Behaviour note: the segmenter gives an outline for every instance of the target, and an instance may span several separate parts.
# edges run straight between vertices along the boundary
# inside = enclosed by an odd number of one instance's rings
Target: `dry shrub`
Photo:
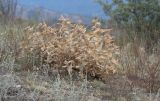
[[[47,24],[42,24],[42,23],[35,27],[28,27],[27,30],[27,36],[26,40],[23,41],[22,44],[23,51],[27,51],[33,53],[37,52],[37,54],[40,54],[43,60],[43,63],[48,64],[53,68],[55,69],[62,70],[66,70],[70,74],[70,76],[74,69],[74,71],[79,71],[79,74],[86,74],[103,79],[108,75],[110,74],[114,74],[116,72],[116,68],[115,68],[118,63],[115,57],[114,56],[119,53],[118,52],[118,47],[114,44],[113,39],[108,33],[112,30],[110,29],[101,29],[101,25],[99,21],[97,20],[93,20],[93,24],[92,28],[88,30],[84,25],[80,24],[74,24],[68,19],[61,17],[58,23],[52,27],[45,25]]]

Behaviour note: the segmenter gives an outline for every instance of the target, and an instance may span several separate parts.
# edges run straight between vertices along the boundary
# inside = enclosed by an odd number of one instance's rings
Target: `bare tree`
[[[5,19],[9,20],[13,20],[14,19],[16,15],[17,5],[17,0],[0,0],[0,7],[1,17],[2,15]]]

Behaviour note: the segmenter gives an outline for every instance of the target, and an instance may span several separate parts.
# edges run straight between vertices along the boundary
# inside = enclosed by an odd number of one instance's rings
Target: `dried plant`
[[[21,43],[21,47],[24,53],[25,52],[36,53],[42,57],[42,61],[44,64],[48,64],[53,68],[55,69],[69,71],[67,72],[71,75],[73,71],[78,71],[80,75],[85,74],[93,76],[99,78],[104,79],[108,76],[106,75],[114,74],[116,71],[116,67],[118,63],[115,57],[116,53],[117,55],[119,50],[118,47],[114,43],[113,39],[110,35],[109,33],[112,29],[101,29],[101,24],[97,19],[93,20],[93,24],[91,28],[92,29],[87,29],[84,25],[80,24],[74,24],[68,19],[63,18],[65,17],[61,17],[58,23],[53,27],[48,26],[44,23],[43,25],[42,23],[35,27],[30,27],[26,28],[27,36],[26,40],[25,40]]]
[[[157,92],[160,87],[160,78],[159,80],[160,74],[160,57],[159,44],[153,48],[153,52],[152,53],[148,53],[146,52],[144,47],[142,46],[137,45],[139,44],[131,43],[133,44],[129,44],[121,50],[121,55],[120,53],[121,60],[120,58],[121,62],[122,67],[124,67],[123,72],[125,71],[125,73],[127,77],[129,80],[131,86],[135,87],[140,86],[138,87],[145,88],[148,92],[152,91]]]

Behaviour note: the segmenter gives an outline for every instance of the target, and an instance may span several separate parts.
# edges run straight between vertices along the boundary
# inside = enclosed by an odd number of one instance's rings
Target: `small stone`
[[[20,85],[16,85],[16,88],[21,88],[23,86]]]

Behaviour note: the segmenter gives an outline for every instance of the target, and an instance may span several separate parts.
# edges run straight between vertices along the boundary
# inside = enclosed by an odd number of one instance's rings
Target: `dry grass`
[[[143,88],[144,88],[149,92],[157,92],[160,87],[160,50],[159,43],[154,47],[152,52],[151,53],[147,53],[144,48],[144,47],[135,43],[128,43],[128,45],[124,47],[121,51],[121,55],[120,57],[122,69],[123,73],[124,71],[126,76],[129,81],[130,85],[135,86],[133,87],[137,86]]]
[[[159,64],[160,60],[160,43],[156,45],[151,53],[146,52],[142,44],[133,43],[129,43],[120,49],[115,44],[113,38],[110,34],[111,29],[102,29],[98,20],[94,20],[91,29],[81,24],[73,24],[67,19],[61,18],[57,24],[51,27],[44,24],[34,25],[24,30],[23,26],[9,25],[0,25],[0,98],[1,101],[53,101],[51,100],[60,101],[104,101],[108,100],[113,101],[159,101],[160,98],[159,93],[160,69]],[[89,79],[89,74],[93,78],[99,78],[107,82],[102,82],[98,79],[92,80]],[[117,57],[117,53],[121,53]],[[85,79],[79,79],[79,77],[83,78]],[[65,76],[69,74],[70,76]]]

